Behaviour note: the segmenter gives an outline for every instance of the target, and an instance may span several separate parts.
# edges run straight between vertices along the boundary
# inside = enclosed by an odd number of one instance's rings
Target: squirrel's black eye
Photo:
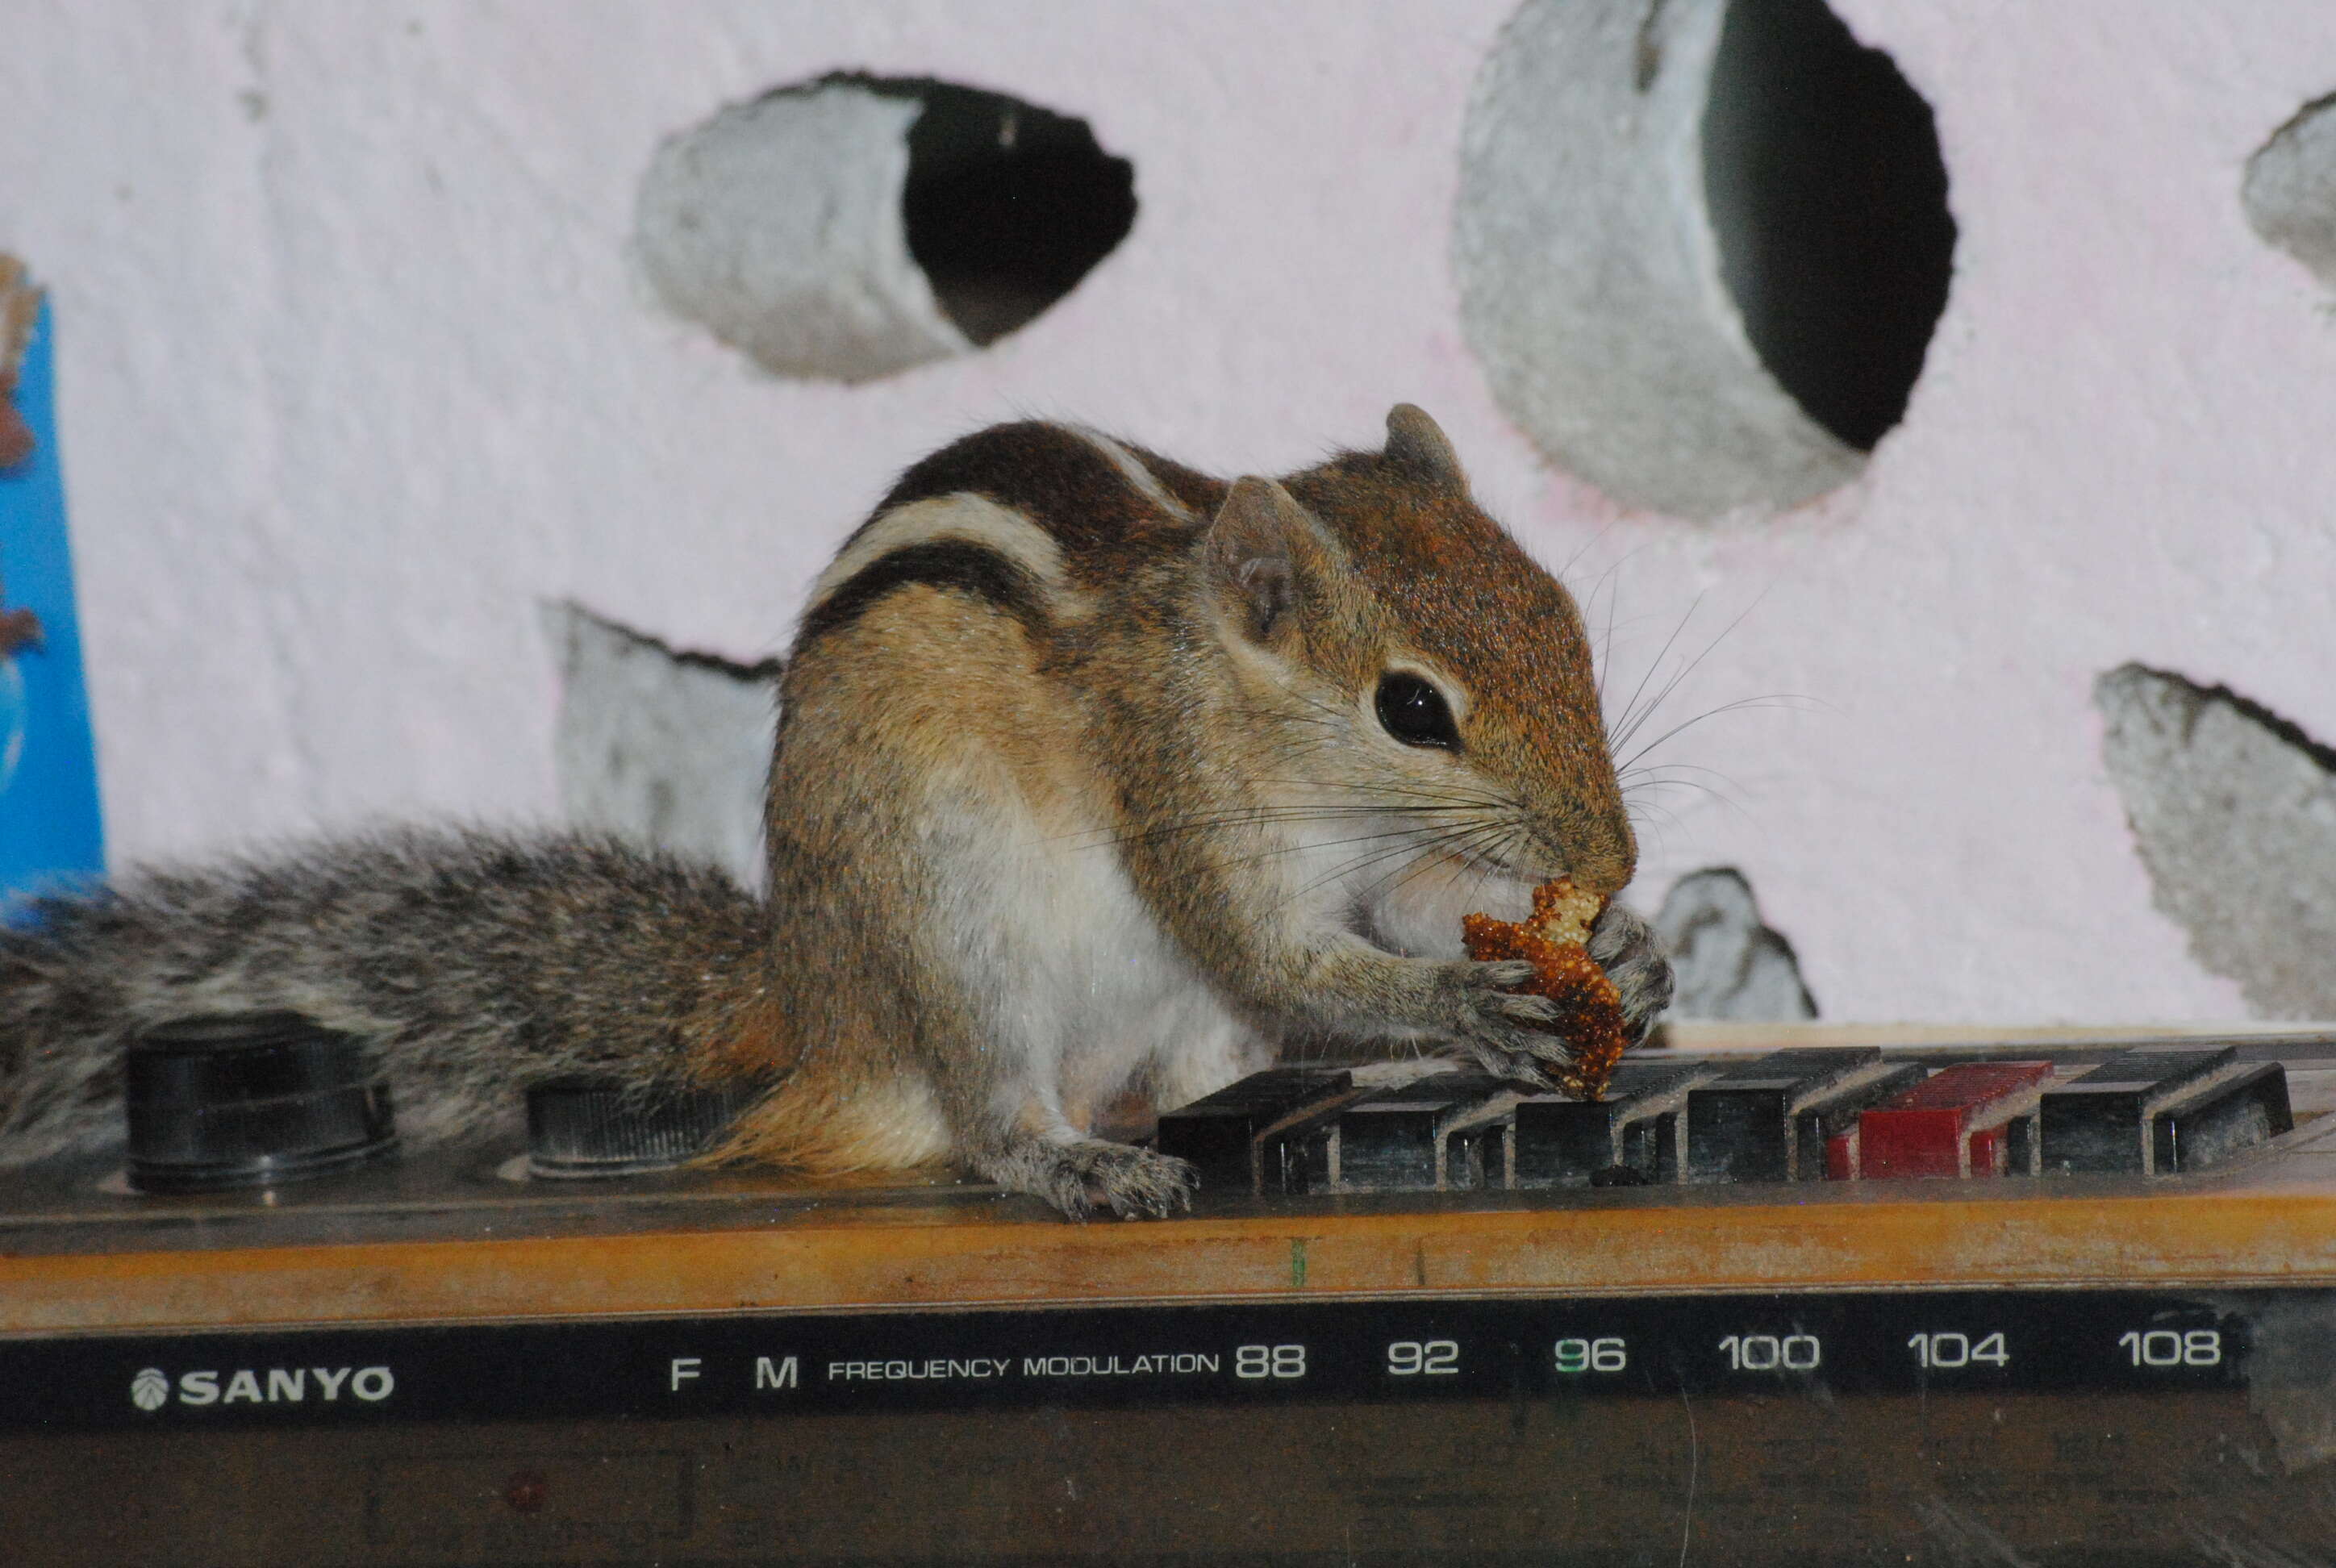
[[[1380,723],[1390,735],[1407,745],[1457,749],[1461,741],[1445,699],[1431,683],[1416,675],[1394,671],[1382,677],[1377,690],[1376,711]]]

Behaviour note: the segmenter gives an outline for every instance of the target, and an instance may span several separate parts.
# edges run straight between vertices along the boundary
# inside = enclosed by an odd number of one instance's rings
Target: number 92
[[[1393,1376],[1455,1376],[1459,1369],[1459,1346],[1455,1340],[1436,1339],[1426,1341],[1396,1341],[1387,1345],[1387,1372]]]

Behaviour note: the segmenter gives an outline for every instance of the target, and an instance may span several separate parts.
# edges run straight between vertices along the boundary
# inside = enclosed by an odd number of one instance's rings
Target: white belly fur
[[[1018,1119],[1042,1110],[1056,1136],[1085,1135],[1094,1117],[1142,1070],[1163,1108],[1180,1105],[1270,1062],[1274,1047],[1226,1005],[1145,909],[1105,834],[1049,827],[1020,805],[1000,812],[992,799],[984,810],[962,813],[947,837],[973,873],[951,918],[954,956],[1002,1051],[1027,1064],[1027,1075],[1002,1074],[996,1082],[1000,1114]]]
[[[1056,1137],[1085,1135],[1095,1115],[1142,1072],[1162,1108],[1173,1108],[1270,1063],[1278,1044],[1233,1012],[1143,904],[1106,832],[1041,817],[1021,800],[967,791],[932,823],[933,836],[968,873],[947,920],[951,955],[1004,1057],[1026,1069],[994,1077],[1000,1117],[1047,1126]],[[1258,872],[1287,883],[1281,918],[1354,932],[1398,955],[1459,959],[1461,915],[1479,911],[1514,920],[1527,912],[1530,885],[1429,854],[1391,872],[1386,861],[1360,868],[1338,842],[1352,827],[1291,834],[1287,854],[1265,858]]]

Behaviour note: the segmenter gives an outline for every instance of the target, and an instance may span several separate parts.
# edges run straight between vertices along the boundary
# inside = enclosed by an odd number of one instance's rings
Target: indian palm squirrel
[[[815,582],[784,671],[766,811],[767,892],[754,898],[716,870],[591,835],[414,829],[327,842],[266,859],[127,873],[96,893],[35,900],[0,925],[0,1162],[15,1164],[117,1137],[123,1044],[139,1031],[195,1013],[288,1010],[378,1043],[409,1142],[478,1129],[530,1084],[580,1072],[650,1084],[768,1081],[711,1157],[823,1172],[911,1167],[948,1157],[1069,1213],[1162,1214],[1189,1191],[1183,1162],[1091,1131],[1099,1109],[1131,1089],[1173,1107],[1269,1063],[1287,1043],[1331,1036],[1452,1048],[1529,1086],[1563,1057],[1547,999],[1512,992],[1529,967],[1464,956],[1464,913],[1523,914],[1533,888],[1564,874],[1591,894],[1614,894],[1632,878],[1637,844],[1607,744],[1584,625],[1573,599],[1475,505],[1448,440],[1421,410],[1397,406],[1381,451],[1348,452],[1283,479],[1217,480],[1081,427],[1025,422],[976,433],[911,467]],[[1670,972],[1644,921],[1613,904],[1590,943],[1640,1036],[1669,998]]]

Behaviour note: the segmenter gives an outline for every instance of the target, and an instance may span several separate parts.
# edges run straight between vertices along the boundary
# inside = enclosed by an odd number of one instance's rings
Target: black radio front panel
[[[2327,1502],[2336,1447],[2336,1292],[2017,1290],[1544,1300],[1420,1299],[960,1312],[814,1313],[0,1341],[0,1467],[11,1509],[0,1564],[128,1561],[170,1568],[486,1568],[490,1564],[1050,1564],[1578,1568],[2019,1563],[2050,1568],[2331,1561],[2336,1544]]]
[[[2232,1294],[1973,1291],[1621,1300],[1401,1301],[707,1318],[21,1340],[0,1344],[0,1427],[201,1430],[224,1427],[857,1414],[1073,1407],[1117,1408],[1663,1395],[1938,1393],[2091,1390],[2132,1394],[2244,1386],[2261,1301]]]

